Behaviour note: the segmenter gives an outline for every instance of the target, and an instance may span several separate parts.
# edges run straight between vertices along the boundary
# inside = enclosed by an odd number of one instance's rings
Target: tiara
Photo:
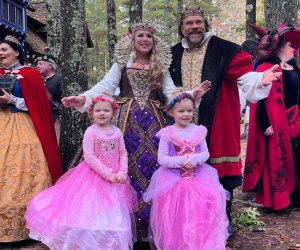
[[[4,40],[12,42],[20,46],[21,46],[21,44],[19,40],[15,37],[11,35],[7,35],[4,39]]]
[[[155,33],[155,28],[148,22],[139,22],[141,23],[137,23],[133,25],[132,30],[133,33],[137,31],[138,30],[146,30],[151,32],[152,34]]]
[[[182,14],[182,19],[183,19],[189,16],[200,16],[204,17],[204,12],[200,6],[199,6],[195,8],[190,8],[186,7],[184,12]]]
[[[168,102],[166,106],[164,107],[164,111],[168,112],[175,104],[175,103],[180,102],[184,99],[189,99],[191,100],[193,104],[193,106],[194,110],[196,106],[195,101],[193,97],[190,93],[184,92],[182,92],[182,93],[176,96]]]

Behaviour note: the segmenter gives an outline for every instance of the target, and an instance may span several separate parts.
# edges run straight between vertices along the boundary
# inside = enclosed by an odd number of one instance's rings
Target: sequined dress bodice
[[[100,133],[102,132],[97,133],[97,136],[94,143],[95,145],[95,152],[98,159],[100,159],[103,164],[110,168],[115,172],[119,171],[120,166],[119,161],[120,161],[119,157],[115,157],[119,155],[120,155],[119,149],[120,137],[117,132],[115,128],[114,131],[112,135],[105,135]]]

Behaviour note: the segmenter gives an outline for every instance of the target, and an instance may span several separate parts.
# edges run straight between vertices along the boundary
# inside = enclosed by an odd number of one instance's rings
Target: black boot
[[[229,201],[226,202],[226,212],[229,222],[228,228],[229,238],[233,238],[235,236],[236,232],[236,230],[233,225],[232,222],[231,212],[232,208],[232,196],[233,192],[231,192],[231,196]]]

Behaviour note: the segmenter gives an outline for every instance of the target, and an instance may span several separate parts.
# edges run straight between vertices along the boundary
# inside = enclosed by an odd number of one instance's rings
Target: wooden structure
[[[0,39],[4,38],[6,34],[13,34],[21,40],[25,40],[27,33],[27,7],[29,3],[29,0],[0,0]]]
[[[40,1],[42,2],[31,3],[27,11],[27,16],[28,36],[26,40],[27,60],[31,62],[34,62],[37,56],[44,54],[46,49],[48,48],[47,43],[47,6],[45,1]],[[93,43],[88,29],[88,27],[86,31],[87,35],[87,47],[92,49]]]
[[[44,54],[47,47],[47,6],[45,1],[33,3],[29,5],[29,0],[0,0],[0,40],[4,38],[8,34],[13,34],[22,41],[24,42],[26,53],[26,60],[30,63],[35,62],[37,56]],[[88,29],[87,27],[87,44],[88,48],[93,47],[93,43]]]

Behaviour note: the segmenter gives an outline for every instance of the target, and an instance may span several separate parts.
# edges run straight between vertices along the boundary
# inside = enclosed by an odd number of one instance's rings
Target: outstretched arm
[[[234,84],[238,83],[238,86],[242,91],[244,95],[247,100],[253,103],[265,98],[268,96],[272,85],[272,82],[278,80],[282,72],[278,72],[278,66],[275,66],[268,70],[264,72],[253,72],[252,59],[251,55],[244,51],[240,51],[234,56],[227,71],[226,70],[225,79]]]
[[[86,110],[92,99],[104,93],[109,95],[112,96],[119,85],[121,77],[121,69],[118,63],[114,63],[111,68],[102,80],[99,82],[89,90],[78,96],[72,96],[66,97],[62,99],[62,104],[66,107],[75,107],[78,111],[83,112]]]

